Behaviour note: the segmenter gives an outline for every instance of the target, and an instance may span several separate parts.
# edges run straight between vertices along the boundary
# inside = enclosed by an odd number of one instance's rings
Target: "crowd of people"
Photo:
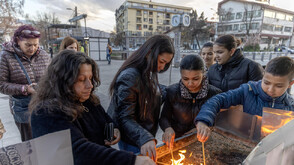
[[[59,53],[52,58],[43,50],[39,49],[40,32],[32,26],[26,25],[20,27],[15,31],[12,41],[5,43],[0,62],[0,92],[9,96],[10,110],[21,135],[21,140],[25,141],[58,131],[70,129],[73,159],[76,165],[89,164],[154,164],[157,160],[156,147],[157,141],[155,137],[159,125],[164,132],[162,139],[171,150],[173,147],[174,139],[196,131],[199,142],[205,142],[209,138],[217,113],[222,109],[227,109],[232,106],[243,105],[243,112],[255,115],[262,116],[262,107],[268,107],[290,111],[294,111],[294,100],[287,90],[294,82],[294,60],[288,57],[278,57],[271,60],[264,69],[257,63],[244,57],[238,46],[238,40],[232,35],[221,36],[213,42],[209,42],[204,44],[199,55],[187,55],[180,62],[180,80],[176,83],[169,86],[164,86],[158,82],[158,74],[166,71],[171,65],[175,53],[175,49],[172,41],[167,35],[155,35],[149,38],[143,45],[124,61],[111,82],[109,89],[111,100],[107,110],[102,107],[99,98],[93,93],[100,84],[99,68],[94,60],[80,51],[77,41],[71,37],[66,37],[62,42]],[[105,134],[106,126],[113,122],[113,139],[108,139]],[[6,132],[0,121],[0,138]],[[113,144],[118,144],[120,150],[112,149]],[[107,53],[111,54],[110,47]]]

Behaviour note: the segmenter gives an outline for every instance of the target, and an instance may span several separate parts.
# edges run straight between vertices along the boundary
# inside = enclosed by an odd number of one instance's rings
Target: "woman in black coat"
[[[257,81],[262,79],[263,75],[263,69],[260,64],[259,64],[254,61],[244,57],[241,50],[237,48],[237,41],[234,36],[230,35],[225,35],[220,37],[215,41],[213,46],[213,50],[215,54],[217,63],[210,67],[207,75],[209,80],[210,84],[220,89],[224,92],[229,91],[227,90],[238,88],[241,84],[246,83],[249,81]]]
[[[172,85],[167,88],[167,94],[166,98],[161,115],[160,120],[160,127],[164,132],[163,137],[163,141],[171,148],[175,137],[179,137],[186,134],[196,131],[194,123],[194,119],[200,111],[200,107],[211,97],[221,92],[218,88],[208,84],[208,81],[205,75],[205,65],[203,59],[199,56],[192,55],[188,55],[183,58],[180,65],[181,78],[180,82]]]
[[[101,105],[98,97],[94,95],[94,89],[100,85],[98,66],[94,60],[82,53],[71,50],[64,50],[57,55],[50,64],[46,73],[39,84],[36,95],[34,95],[30,104],[30,109],[32,109],[31,120],[32,133],[34,138],[50,133],[66,129],[70,129],[71,135],[71,139],[74,161],[74,165],[106,164],[104,165],[115,164],[119,165],[122,164],[155,164],[149,157],[143,156],[136,156],[131,153],[114,149],[108,146],[117,143],[120,139],[120,131],[115,127],[114,134],[115,139],[112,141],[107,141],[104,133],[106,124],[113,122],[111,118],[107,114]]]
[[[172,40],[167,35],[155,35],[150,38],[136,51],[125,61],[118,71],[110,86],[110,91],[112,98],[110,105],[108,109],[108,113],[117,124],[122,132],[122,139],[119,143],[120,149],[134,152],[135,153],[140,153],[144,155],[148,155],[156,161],[156,141],[155,137],[158,127],[158,123],[161,105],[161,97],[163,93],[160,87],[157,76],[158,73],[166,71],[170,65],[174,55],[174,49]]]

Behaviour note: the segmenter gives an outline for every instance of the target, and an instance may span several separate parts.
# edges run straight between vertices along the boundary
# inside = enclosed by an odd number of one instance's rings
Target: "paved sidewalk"
[[[10,112],[9,108],[8,97],[7,95],[0,94],[0,117],[2,121],[7,132],[5,133],[3,137],[0,141],[0,147],[6,146],[17,143],[21,142],[20,135],[18,130],[14,122],[13,116]],[[124,62],[120,60],[112,60],[111,65],[107,65],[107,61],[97,61],[100,71],[100,76],[101,84],[96,92],[96,94],[100,97],[101,103],[105,110],[108,108],[110,100],[108,89],[111,82],[117,71],[122,64]],[[171,72],[170,71],[170,69],[164,73],[158,75],[160,84],[169,85],[169,80],[170,74],[171,73],[171,80],[171,84],[174,83],[178,82],[180,79],[180,75],[179,68],[171,68]],[[159,145],[161,142],[162,130],[159,129],[159,130],[157,134],[156,139],[158,139]],[[117,148],[117,146],[113,147]]]

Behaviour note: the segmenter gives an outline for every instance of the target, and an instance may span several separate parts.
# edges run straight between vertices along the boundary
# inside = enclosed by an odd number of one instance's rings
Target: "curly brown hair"
[[[82,113],[84,109],[74,91],[73,87],[78,78],[79,71],[81,64],[88,64],[92,66],[92,72],[93,76],[92,80],[93,88],[89,100],[95,105],[100,104],[99,98],[93,94],[93,90],[100,85],[99,73],[99,69],[95,61],[83,53],[70,50],[63,50],[54,58],[48,67],[47,71],[40,81],[38,85],[37,93],[33,96],[29,106],[30,111],[34,111],[41,108],[46,109],[50,112],[55,111],[61,111],[70,117],[74,120]]]

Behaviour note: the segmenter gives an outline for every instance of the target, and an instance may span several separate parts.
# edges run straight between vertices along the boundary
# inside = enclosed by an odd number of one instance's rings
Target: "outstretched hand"
[[[208,139],[211,133],[211,130],[210,129],[205,123],[198,121],[196,125],[197,131],[197,139],[201,142],[206,142]]]

